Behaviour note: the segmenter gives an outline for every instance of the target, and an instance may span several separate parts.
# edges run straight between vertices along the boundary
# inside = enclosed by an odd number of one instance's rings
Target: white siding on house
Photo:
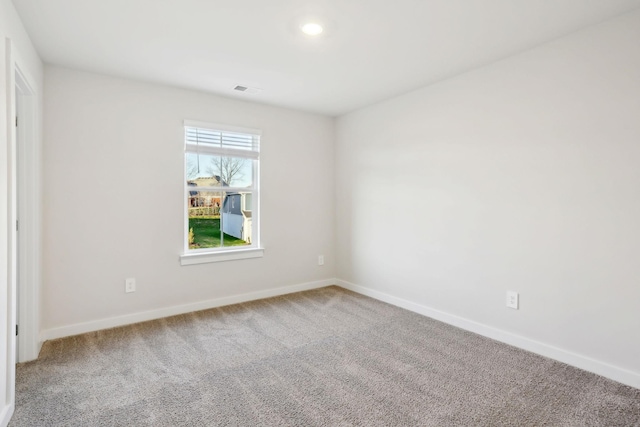
[[[242,232],[244,220],[244,216],[228,213],[222,213],[223,232],[239,239],[243,239],[243,232]]]

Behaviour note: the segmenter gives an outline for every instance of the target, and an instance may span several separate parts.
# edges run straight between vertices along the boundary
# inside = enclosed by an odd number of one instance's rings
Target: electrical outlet
[[[125,281],[125,292],[128,293],[135,292],[136,290],[136,283],[135,278],[127,278]]]
[[[324,265],[324,255],[319,255],[318,258],[318,265],[320,266]]]
[[[517,310],[519,307],[519,295],[517,292],[511,291],[507,291],[506,306]]]

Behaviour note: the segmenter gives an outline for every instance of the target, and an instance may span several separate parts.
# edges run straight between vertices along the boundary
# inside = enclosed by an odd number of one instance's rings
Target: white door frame
[[[22,70],[19,62],[15,60],[14,67],[15,91],[18,98],[17,106],[18,128],[16,143],[18,156],[17,171],[17,191],[19,195],[17,209],[20,223],[18,235],[18,279],[18,316],[19,334],[17,339],[18,351],[18,363],[36,359],[41,347],[39,318],[40,311],[41,267],[41,219],[40,166],[40,147],[38,136],[38,123],[37,98],[32,81]]]
[[[5,88],[6,116],[6,134],[2,139],[6,144],[6,159],[2,155],[7,164],[6,186],[7,190],[6,205],[7,209],[6,224],[7,228],[6,277],[2,277],[2,281],[6,280],[6,318],[1,322],[6,328],[1,336],[7,341],[1,345],[7,351],[0,360],[4,360],[6,364],[1,370],[5,377],[5,383],[0,385],[4,388],[0,394],[4,399],[0,404],[0,425],[4,426],[8,423],[14,410],[15,400],[15,375],[16,337],[15,333],[16,317],[16,272],[17,268],[16,261],[16,231],[15,227],[16,209],[15,173],[16,161],[15,128],[11,126],[15,103],[14,66],[13,59],[12,44],[10,39],[5,39],[5,74],[6,84]],[[4,203],[0,204],[4,207]],[[5,259],[3,255],[3,263]]]
[[[40,118],[38,94],[42,89],[34,84],[35,80],[26,72],[23,63],[10,38],[5,38],[6,119],[8,208],[7,223],[7,271],[6,366],[2,368],[6,375],[4,389],[5,402],[0,402],[0,426],[5,426],[13,413],[15,402],[15,378],[16,346],[19,346],[19,362],[37,358],[41,345],[39,327],[41,280],[41,158]],[[20,117],[20,131],[16,132],[16,116]],[[16,301],[20,292],[20,306],[18,319]],[[20,325],[19,340],[15,335],[17,323]],[[15,229],[20,212],[20,232]]]

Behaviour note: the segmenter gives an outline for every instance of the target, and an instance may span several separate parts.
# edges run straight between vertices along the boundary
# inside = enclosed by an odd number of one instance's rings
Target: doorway
[[[36,359],[40,350],[39,324],[41,281],[41,186],[40,182],[41,166],[40,112],[42,88],[29,74],[23,72],[22,63],[11,39],[5,39],[4,62],[0,59],[0,66],[4,65],[5,69],[0,80],[7,79],[0,92],[0,98],[6,102],[6,122],[3,118],[2,128],[6,130],[6,137],[0,137],[0,163],[7,165],[6,173],[0,179],[0,187],[6,188],[5,196],[0,199],[2,229],[0,234],[6,242],[6,249],[0,250],[0,262],[7,265],[6,276],[0,282],[0,312],[0,383],[0,409],[0,425],[7,425],[14,411],[15,397],[15,363]],[[18,320],[18,295],[20,303]]]

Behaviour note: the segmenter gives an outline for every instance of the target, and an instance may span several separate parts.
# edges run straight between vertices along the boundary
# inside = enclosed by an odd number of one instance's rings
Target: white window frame
[[[260,138],[261,130],[188,120],[184,120],[184,147],[183,172],[182,176],[184,188],[183,198],[184,226],[183,237],[184,247],[183,252],[180,256],[180,262],[183,266],[188,265],[263,257],[264,251],[260,243],[260,167],[259,148],[252,150],[239,150],[217,147],[208,147],[204,144],[195,146],[187,141],[186,134],[187,128],[196,128],[222,132],[227,132],[245,134]],[[250,245],[237,247],[203,248],[199,249],[190,249],[188,240],[189,230],[189,215],[188,196],[190,191],[195,191],[187,183],[187,153],[195,153],[247,158],[252,159],[253,171],[253,185],[250,192],[252,196],[252,209],[251,216],[252,226],[251,241]],[[231,192],[246,192],[247,188],[223,187],[203,187],[200,191]],[[223,199],[221,199],[220,210],[222,216]]]

